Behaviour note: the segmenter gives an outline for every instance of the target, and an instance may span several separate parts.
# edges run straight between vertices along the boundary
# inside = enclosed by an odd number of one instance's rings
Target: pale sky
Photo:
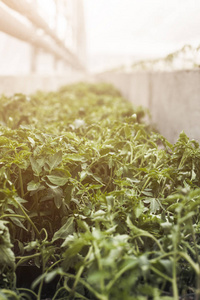
[[[200,43],[200,0],[83,0],[85,7],[85,13],[88,54],[128,54],[144,56],[160,56],[165,55],[180,48],[187,43],[197,47]]]

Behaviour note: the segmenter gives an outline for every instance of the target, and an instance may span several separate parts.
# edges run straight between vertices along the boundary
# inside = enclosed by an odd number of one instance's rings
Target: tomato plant
[[[19,94],[9,97],[1,96],[0,101],[0,230],[0,299],[44,299],[48,297],[55,299],[97,299],[101,300],[120,299],[164,299],[177,299],[192,294],[199,300],[200,269],[199,260],[199,240],[200,174],[199,170],[200,156],[199,143],[189,139],[183,131],[174,146],[148,124],[143,122],[143,117],[148,113],[143,107],[136,107],[124,99],[114,87],[106,84],[92,84],[80,83],[63,87],[59,91],[49,93],[39,92],[30,96]],[[29,267],[36,275],[27,282],[22,272]]]

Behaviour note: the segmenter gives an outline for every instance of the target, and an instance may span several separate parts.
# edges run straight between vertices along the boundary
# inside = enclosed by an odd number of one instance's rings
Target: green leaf
[[[67,221],[54,235],[52,240],[53,242],[58,239],[66,239],[68,235],[72,234],[75,230],[74,225],[74,217],[69,217]]]
[[[62,177],[54,175],[47,175],[46,177],[48,178],[51,183],[57,186],[63,186],[68,182],[69,178],[70,177]]]
[[[149,198],[145,200],[144,199],[144,203],[150,203],[150,211],[155,214],[157,211],[158,210],[160,209],[160,203],[154,198]]]
[[[55,206],[59,209],[61,206],[62,205],[63,191],[60,187],[59,187],[52,189],[52,191],[54,199]]]
[[[8,144],[9,144],[9,139],[8,138],[4,136],[0,136],[0,146],[3,145],[4,146]]]
[[[35,141],[30,137],[28,137],[29,142],[30,142],[32,147],[35,147]]]
[[[144,209],[144,205],[142,201],[141,200],[135,209],[135,214],[136,218],[139,218],[142,213],[143,213]]]
[[[35,250],[39,247],[39,243],[38,240],[34,240],[36,241],[32,241],[27,244],[24,248],[25,250],[29,252],[33,250]]]
[[[62,150],[60,150],[57,152],[52,156],[51,156],[47,162],[48,166],[49,164],[50,170],[51,171],[57,167],[62,161]]]
[[[40,182],[36,182],[32,180],[32,181],[29,182],[27,186],[27,190],[30,191],[34,191],[38,190],[38,189],[40,186]]]
[[[28,231],[28,229],[24,226],[20,220],[21,219],[19,219],[15,217],[10,217],[11,221],[16,225],[21,228],[22,228],[26,231]]]
[[[127,225],[132,231],[134,234],[141,234],[143,231],[144,233],[144,231],[134,225],[133,224],[131,221],[129,216],[128,216],[126,221]]]
[[[6,290],[2,291],[4,290],[0,290],[0,299],[3,300],[8,300],[8,298],[6,294]],[[16,294],[16,298],[17,300],[17,296]],[[5,293],[4,294],[4,292],[5,292]],[[13,291],[13,293],[14,293],[14,292]]]
[[[15,256],[13,252],[10,248],[8,248],[4,245],[0,245],[0,268],[7,266],[12,267],[10,268],[14,269],[15,263]]]
[[[171,275],[172,273],[173,264],[171,260],[167,259],[162,259],[160,260],[159,261],[159,262],[165,269],[167,273],[167,274]]]
[[[20,204],[24,203],[28,203],[26,202],[28,201],[18,196],[14,196],[14,198],[16,201],[17,202]]]
[[[71,237],[70,235],[68,240],[68,237],[63,243],[61,247],[65,247],[69,245],[69,247],[64,254],[65,260],[67,261],[78,254],[82,249],[84,246],[88,244],[88,241],[82,238],[76,239],[72,242]]]
[[[142,194],[146,196],[152,197],[153,195],[153,193],[148,191],[142,191]]]
[[[110,208],[113,208],[114,206],[115,201],[113,195],[110,195],[106,196],[106,200],[109,207],[110,205]]]
[[[84,170],[79,173],[81,183],[87,176],[88,174],[88,172]]]
[[[150,204],[150,209],[152,213],[156,213],[158,209],[159,210],[160,209],[160,205],[158,201],[154,198],[152,198]]]
[[[61,207],[63,198],[63,192],[62,188],[58,187],[60,186],[55,186],[48,184],[49,188],[47,190],[47,194],[39,200],[42,202],[52,199],[54,200],[55,206],[59,209]]]
[[[45,282],[48,283],[52,281],[56,276],[60,274],[59,271],[62,271],[61,267],[60,269],[56,269],[52,271],[47,274],[46,274],[45,278]]]
[[[7,226],[4,225],[8,222],[5,222],[0,220],[0,269],[2,269],[2,267],[8,266],[14,269],[15,263],[15,256],[12,250],[11,249],[12,245],[10,239],[10,235]]]
[[[30,161],[31,163],[32,169],[36,176],[39,176],[42,170],[42,168],[36,160],[32,157],[30,157]]]
[[[197,176],[194,170],[192,170],[191,181],[192,179],[192,181],[196,179]]]
[[[174,203],[170,205],[167,209],[167,210],[171,212],[175,212],[175,209],[181,205],[178,203]]]

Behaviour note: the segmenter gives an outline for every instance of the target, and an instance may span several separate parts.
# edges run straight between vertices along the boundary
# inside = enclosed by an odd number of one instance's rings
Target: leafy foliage
[[[120,96],[119,92],[109,85],[103,84],[96,85],[80,83],[61,88],[57,93],[46,93],[40,92],[28,97],[19,93],[9,98],[2,96],[0,100],[0,220],[1,241],[0,246],[0,264],[7,267],[2,271],[0,296],[4,299],[27,297],[40,300],[45,296],[44,285],[57,279],[53,299],[97,299],[101,300],[120,299],[166,299],[175,299],[193,292],[199,297],[200,283],[199,241],[200,173],[199,169],[200,157],[199,143],[190,139],[182,132],[176,144],[172,145],[161,134],[153,132],[150,126],[141,121],[147,112],[142,107],[135,107]],[[13,278],[9,287],[6,281],[7,276],[15,276],[22,265],[36,266],[41,272],[29,287],[29,292],[16,284]]]

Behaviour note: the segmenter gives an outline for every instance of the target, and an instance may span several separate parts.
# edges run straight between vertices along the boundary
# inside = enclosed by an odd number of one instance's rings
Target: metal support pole
[[[27,42],[52,54],[59,59],[61,59],[65,61],[69,64],[73,66],[74,68],[81,69],[79,62],[74,62],[69,56],[62,48],[50,41],[45,39],[45,38],[38,35],[32,27],[28,27],[25,25],[4,9],[0,7],[0,31],[26,42]]]
[[[44,32],[52,38],[63,53],[61,56],[65,53],[65,55],[69,58],[72,64],[79,68],[83,68],[83,67],[79,61],[78,57],[77,57],[65,47],[61,40],[60,40],[54,32],[54,31],[50,29],[48,25],[37,12],[35,8],[32,4],[27,2],[23,0],[0,0],[3,2],[9,7],[14,10],[18,12],[29,19],[35,26],[44,30]],[[27,37],[26,41],[30,42]],[[7,24],[7,28],[11,25]],[[32,37],[36,35],[32,33]],[[2,20],[0,20],[1,25],[2,24]],[[41,39],[39,43],[40,45],[41,43]],[[10,19],[7,23],[9,22],[10,24]],[[44,44],[42,48],[44,49]],[[49,52],[46,48],[45,50]]]

